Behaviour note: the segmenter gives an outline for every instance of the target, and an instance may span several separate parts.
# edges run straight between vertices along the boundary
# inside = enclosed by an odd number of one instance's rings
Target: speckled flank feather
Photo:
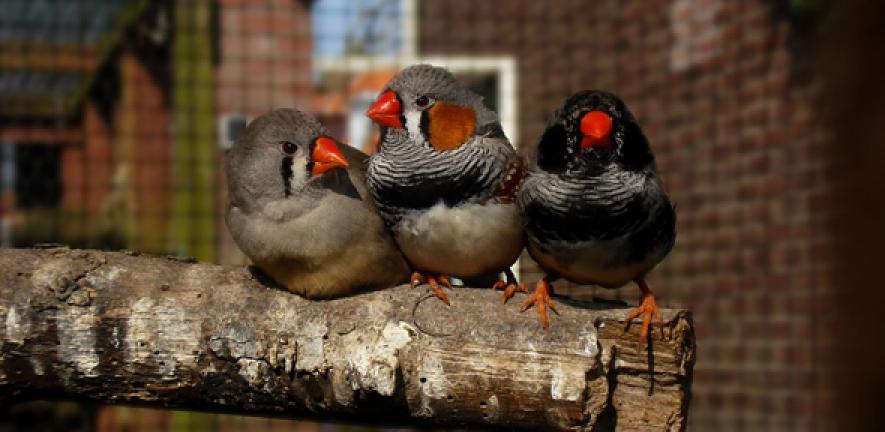
[[[335,169],[318,176],[310,176],[307,167],[310,145],[319,135],[328,136],[328,132],[315,120],[295,110],[277,110],[256,119],[228,153],[228,169],[230,204],[226,220],[233,237],[241,249],[260,268],[291,291],[310,297],[327,297],[344,295],[365,288],[383,288],[405,281],[408,276],[408,267],[382,222],[365,186],[366,155],[343,144],[338,145],[349,164],[347,170]],[[290,194],[286,195],[280,164],[284,158],[291,158],[293,177],[303,177],[289,185]],[[294,156],[288,156],[279,149],[282,141],[290,141],[300,148]]]

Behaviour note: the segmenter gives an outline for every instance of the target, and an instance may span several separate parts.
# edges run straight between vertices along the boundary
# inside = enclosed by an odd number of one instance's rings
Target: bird
[[[409,268],[381,219],[365,186],[365,170],[368,156],[356,149],[336,141],[316,119],[298,110],[285,108],[263,114],[250,123],[228,152],[226,166],[229,202],[226,221],[234,241],[259,269],[292,292],[308,298],[328,298],[344,296],[366,289],[378,289],[404,283],[409,275]]]
[[[370,157],[366,180],[382,217],[414,271],[410,279],[412,286],[427,283],[439,299],[450,304],[440,285],[452,288],[448,276],[469,279],[506,273],[507,281],[497,280],[493,286],[509,292],[524,291],[509,270],[523,249],[524,239],[523,220],[514,200],[524,171],[524,163],[503,132],[497,114],[485,106],[481,97],[462,84],[446,69],[426,64],[417,64],[401,70],[388,82],[366,115],[381,128],[379,152]]]
[[[642,292],[641,304],[627,316],[627,326],[638,316],[642,317],[641,342],[646,342],[652,318],[662,324],[662,317],[654,295],[644,278],[673,248],[676,238],[676,212],[664,190],[656,170],[652,148],[637,121],[622,99],[612,93],[599,90],[586,90],[572,94],[552,117],[530,157],[527,177],[519,191],[517,200],[526,220],[527,251],[546,273],[523,306],[523,311],[537,305],[541,327],[550,328],[546,308],[556,309],[550,297],[553,281],[562,278],[580,284],[617,288],[634,280]]]

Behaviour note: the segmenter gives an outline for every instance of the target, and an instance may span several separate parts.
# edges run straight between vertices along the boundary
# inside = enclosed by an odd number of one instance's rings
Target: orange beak
[[[381,94],[374,105],[367,111],[366,115],[373,121],[381,126],[400,128],[404,127],[401,120],[401,105],[394,91],[388,90]]]
[[[348,163],[334,140],[326,137],[318,137],[315,142],[314,148],[311,155],[313,166],[311,172],[312,176],[322,174],[332,169],[339,167],[343,168],[348,166]]]
[[[590,111],[582,117],[580,127],[583,137],[580,145],[583,149],[594,148],[612,148],[611,140],[610,136],[612,131],[612,119],[607,113],[600,111]]]

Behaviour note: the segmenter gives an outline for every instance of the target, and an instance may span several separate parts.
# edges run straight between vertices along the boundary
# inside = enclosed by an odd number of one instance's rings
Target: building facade
[[[687,307],[694,312],[698,347],[690,413],[690,428],[697,430],[813,430],[812,415],[827,405],[818,364],[826,340],[821,329],[823,305],[832,287],[826,250],[831,239],[826,224],[825,198],[829,192],[827,152],[821,152],[825,131],[816,124],[814,110],[820,79],[813,73],[815,24],[805,11],[785,6],[790,2],[750,1],[743,2],[677,0],[631,2],[562,0],[553,2],[515,1],[426,0],[419,3],[418,48],[421,55],[513,55],[518,63],[519,145],[529,145],[540,136],[548,116],[570,93],[587,88],[607,89],[621,95],[639,120],[651,142],[666,189],[677,206],[679,235],[673,253],[651,274],[650,283],[665,306]],[[639,291],[632,285],[614,292],[557,282],[558,292],[578,297],[616,297],[634,304]],[[534,262],[523,256],[522,279],[531,284],[541,276]]]

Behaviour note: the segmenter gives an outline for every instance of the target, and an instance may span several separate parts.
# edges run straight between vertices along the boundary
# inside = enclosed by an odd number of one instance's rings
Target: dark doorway
[[[14,151],[15,169],[14,187],[16,207],[20,209],[54,208],[59,206],[61,198],[61,189],[60,148],[56,146],[29,144],[27,145],[17,145]]]

